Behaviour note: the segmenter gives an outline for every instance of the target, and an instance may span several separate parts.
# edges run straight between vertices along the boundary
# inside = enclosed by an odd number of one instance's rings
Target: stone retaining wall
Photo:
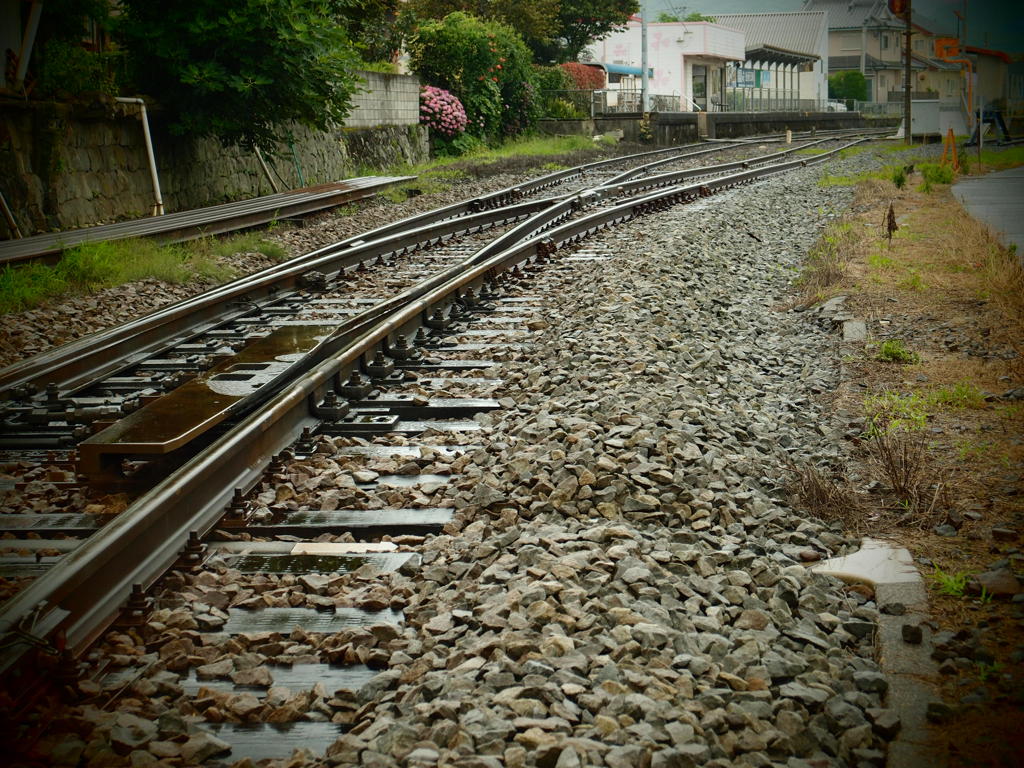
[[[150,215],[154,197],[138,108],[133,105],[74,105],[32,102],[7,102],[0,118],[0,190],[14,213],[23,234],[70,229]],[[358,94],[352,114],[343,128],[321,133],[295,124],[292,141],[278,146],[264,156],[281,190],[365,175],[392,164],[424,162],[428,156],[427,130],[418,124],[418,81],[417,77],[363,73],[373,92]],[[150,109],[150,122],[165,211],[179,211],[268,194],[273,192],[254,154],[222,145],[218,141],[170,135],[159,108]],[[12,236],[0,217],[0,239]]]

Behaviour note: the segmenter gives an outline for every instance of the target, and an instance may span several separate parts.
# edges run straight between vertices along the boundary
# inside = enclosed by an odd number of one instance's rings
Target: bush
[[[430,86],[423,86],[420,93],[420,122],[436,133],[446,138],[450,139],[464,132],[467,126],[467,118],[465,110],[458,98],[446,90]]]
[[[932,163],[921,163],[917,166],[924,180],[924,186],[929,190],[933,184],[952,184],[954,177],[954,171],[951,166]]]
[[[540,113],[530,52],[520,36],[511,27],[495,22],[485,22],[463,12],[454,12],[442,20],[423,23],[411,48],[412,68],[427,82],[449,91],[461,101],[468,119],[467,132],[484,139],[494,139],[519,133],[534,126]]]
[[[43,48],[39,70],[39,79],[35,92],[36,96],[47,98],[74,96],[89,93],[117,94],[118,86],[114,71],[118,53],[97,53],[84,49],[77,43],[51,39]]]
[[[600,89],[605,87],[605,76],[604,71],[599,68],[589,66],[576,62],[567,62],[560,65],[572,80],[576,88],[586,90]]]
[[[351,108],[351,96],[357,89],[358,55],[328,3],[317,0],[192,0],[186,3],[155,3],[150,0],[124,0],[118,25],[131,55],[139,88],[160,98],[175,134],[214,135],[226,143],[263,146],[289,137],[288,122],[295,121],[319,130],[342,123]]]
[[[867,80],[861,72],[854,70],[838,72],[828,77],[828,99],[855,100],[866,101],[868,96]]]
[[[555,119],[568,120],[581,119],[586,117],[581,111],[577,109],[573,103],[566,99],[560,98],[555,98],[545,101],[544,108],[544,116],[548,118]]]
[[[542,94],[551,91],[560,91],[569,90],[575,88],[575,83],[573,79],[565,68],[560,66],[545,66],[535,65],[534,70],[536,87]]]

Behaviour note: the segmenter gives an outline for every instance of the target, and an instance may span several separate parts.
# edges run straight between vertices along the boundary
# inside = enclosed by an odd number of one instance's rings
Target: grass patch
[[[923,192],[930,193],[935,185],[947,185],[952,184],[955,176],[955,172],[952,166],[934,163],[919,163],[917,169],[922,175],[923,180],[918,189]]]
[[[963,597],[969,576],[965,572],[952,573],[948,573],[936,566],[934,571],[928,577],[932,582],[935,588],[940,594],[955,597]]]
[[[1017,146],[998,149],[983,149],[981,153],[981,170],[1001,170],[1024,165],[1024,147]],[[976,148],[963,148],[960,154],[961,166],[966,174],[969,167],[977,170],[978,156]]]
[[[816,147],[809,147],[805,148],[799,149],[792,154],[803,155],[818,155],[826,153],[828,150]]]
[[[0,273],[0,312],[7,313],[27,310],[62,295],[91,293],[105,288],[145,279],[153,279],[176,284],[198,279],[222,283],[234,276],[233,271],[217,262],[205,243],[192,248],[181,244],[160,245],[146,238],[85,243],[65,252],[60,262],[53,267],[36,264],[8,267]]]
[[[870,267],[881,270],[893,268],[896,264],[895,260],[883,252],[878,250],[874,250],[868,254],[867,260]]]
[[[259,253],[275,260],[280,261],[287,257],[287,253],[282,246],[261,236],[259,232],[246,232],[231,237],[210,239],[204,242],[203,250],[214,256],[226,258],[241,253]]]
[[[874,359],[884,362],[911,364],[919,363],[919,356],[915,353],[906,349],[900,340],[896,339],[892,339],[881,343]]]
[[[975,385],[966,381],[961,382],[935,390],[928,395],[929,402],[936,406],[955,409],[966,408],[979,409],[985,407],[985,399],[980,389]]]
[[[858,237],[850,222],[834,222],[828,226],[808,254],[801,272],[794,282],[801,291],[805,303],[810,304],[821,299],[828,288],[840,282],[845,278],[850,255],[857,245]]]
[[[837,154],[838,157],[843,158],[853,157],[860,154],[869,148],[865,145],[861,144],[840,150]]]
[[[920,146],[911,144],[912,145],[907,145],[900,140],[900,143],[895,143],[887,144],[881,148],[883,152],[892,153],[901,153],[920,149]]]

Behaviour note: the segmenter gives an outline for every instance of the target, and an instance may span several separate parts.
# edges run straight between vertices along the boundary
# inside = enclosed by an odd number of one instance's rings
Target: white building
[[[649,85],[651,94],[677,99],[681,111],[716,111],[724,107],[727,65],[745,61],[744,37],[742,32],[717,23],[699,22],[648,23],[648,63],[653,72]],[[641,64],[641,23],[635,16],[624,30],[612,33],[609,37],[593,44],[589,50],[592,60],[607,64],[639,68]]]
[[[729,79],[729,103],[732,109],[744,112],[744,107],[766,100],[777,102],[779,108],[813,111],[822,107],[828,98],[828,82],[829,30],[827,13],[823,10],[787,13],[760,13],[716,15],[716,23],[743,31],[745,40],[745,61]]]

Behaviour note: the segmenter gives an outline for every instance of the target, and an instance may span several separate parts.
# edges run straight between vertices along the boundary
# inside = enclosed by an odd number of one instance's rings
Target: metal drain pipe
[[[142,98],[134,97],[116,97],[115,102],[129,104],[138,104],[140,108],[140,113],[148,159],[151,178],[155,198],[152,208],[152,215],[163,215],[165,211],[161,193],[158,175],[145,102]]]

